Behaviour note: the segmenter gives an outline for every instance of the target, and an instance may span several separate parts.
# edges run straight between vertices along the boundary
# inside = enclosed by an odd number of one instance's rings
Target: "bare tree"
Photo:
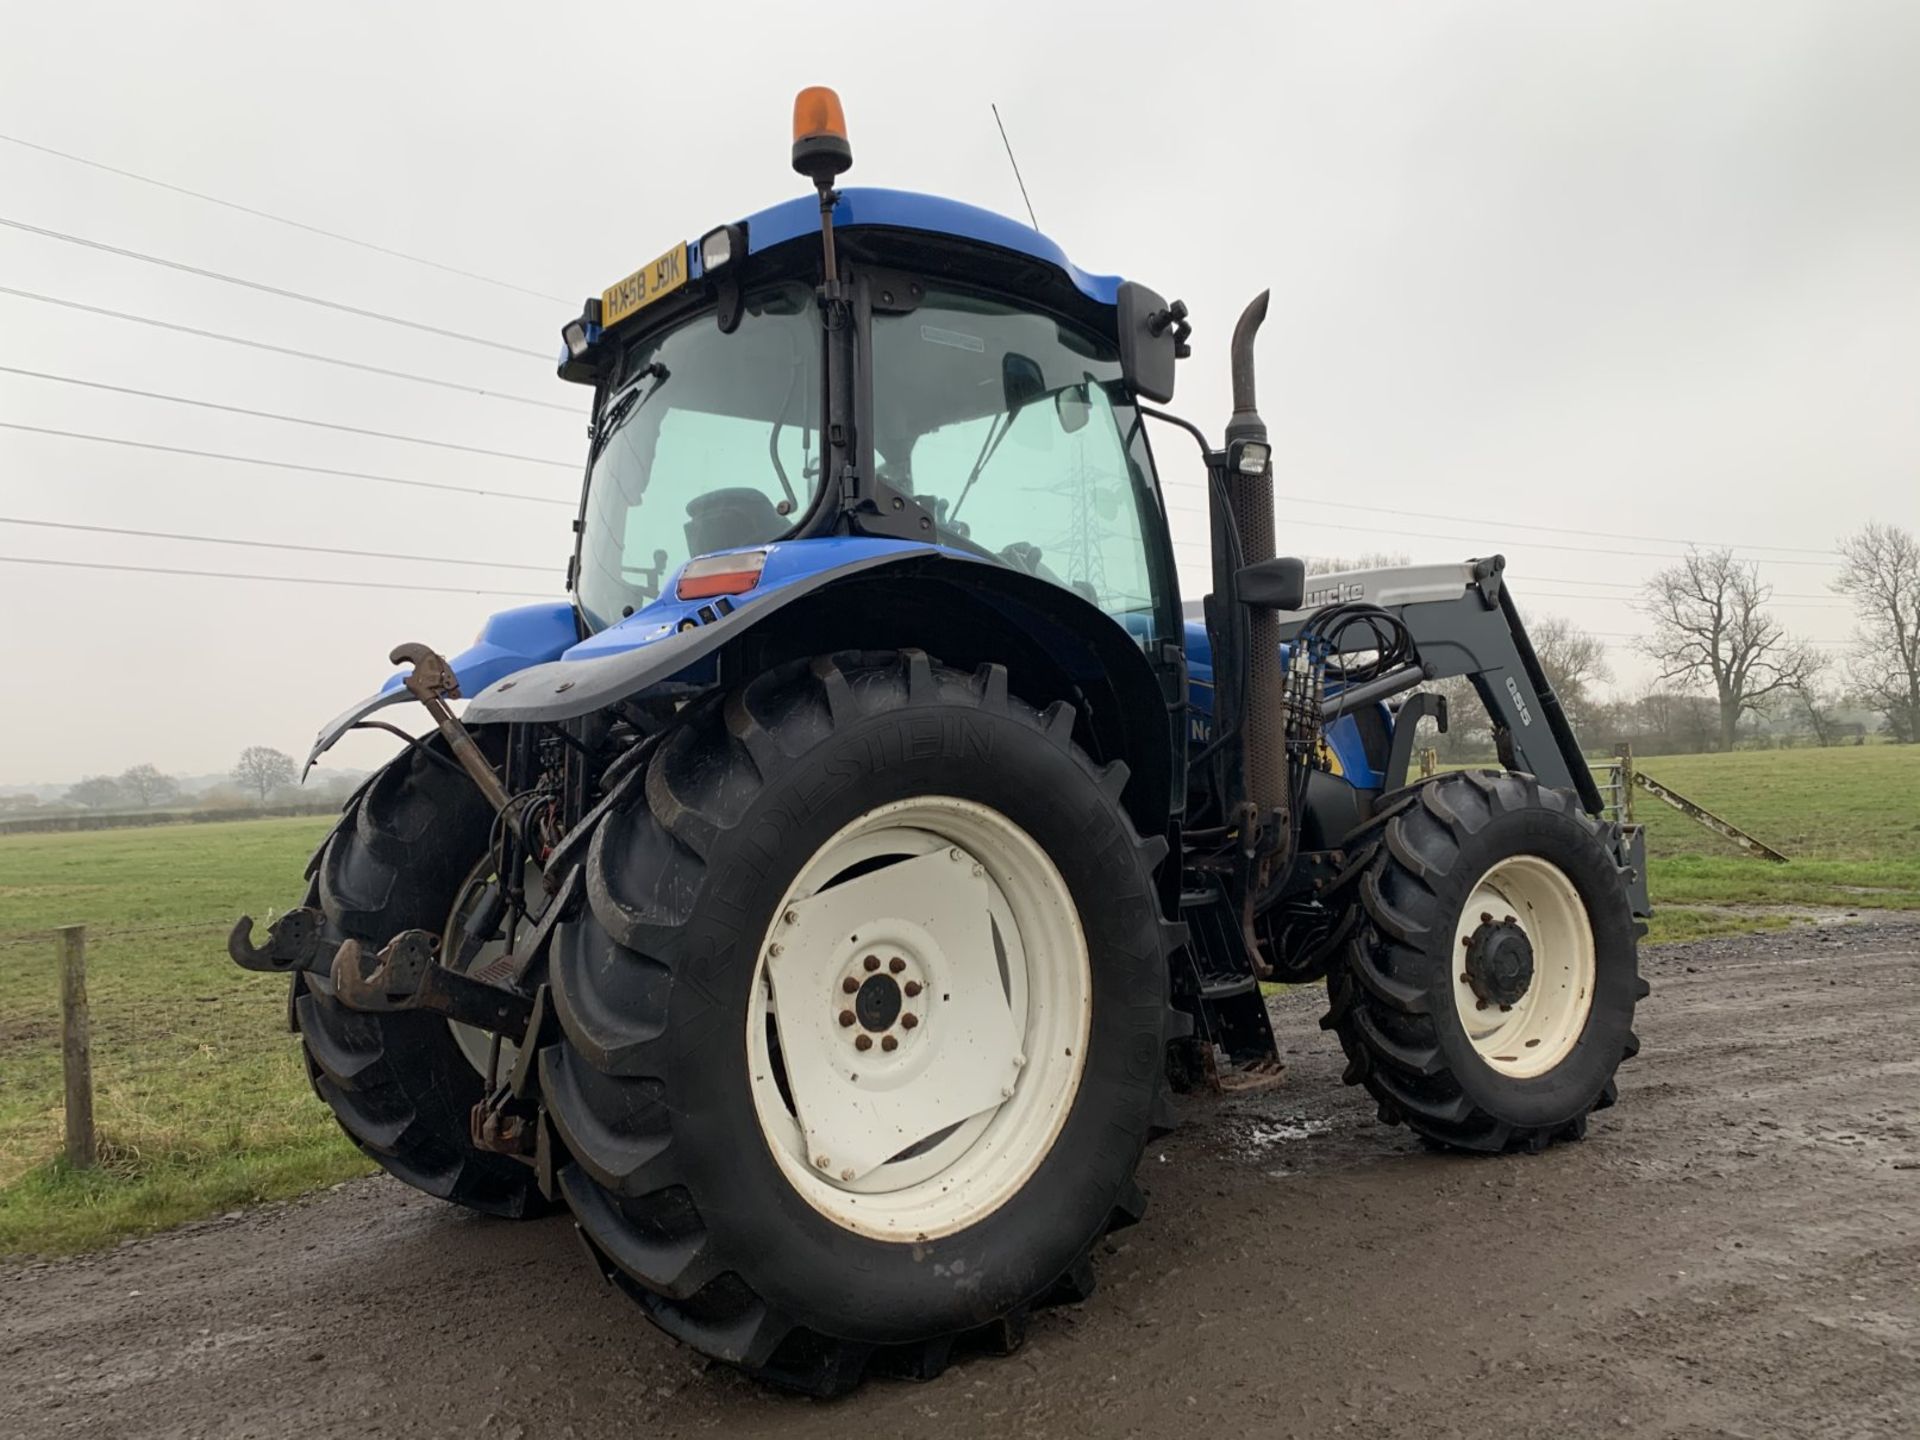
[[[90,809],[103,809],[122,803],[125,797],[118,781],[112,777],[103,775],[87,777],[69,788],[63,798],[66,803]]]
[[[264,806],[269,796],[275,789],[293,782],[296,777],[294,761],[281,751],[263,746],[250,746],[243,751],[232,772],[232,779],[256,793],[260,805]]]
[[[1584,719],[1597,702],[1596,688],[1612,679],[1604,642],[1564,617],[1548,615],[1528,625],[1528,634],[1545,675],[1578,734]]]
[[[1793,685],[1793,692],[1816,743],[1823,748],[1832,746],[1840,733],[1839,698],[1821,685],[1821,675],[1825,668],[1824,663],[1813,667]]]
[[[1854,683],[1867,703],[1883,714],[1896,741],[1912,742],[1920,738],[1920,546],[1913,534],[1896,526],[1870,523],[1840,544],[1846,565],[1831,588],[1853,599],[1859,621],[1850,663]]]
[[[1752,564],[1738,560],[1731,550],[1691,551],[1682,562],[1659,572],[1646,582],[1641,608],[1654,622],[1654,634],[1646,644],[1647,652],[1663,666],[1660,680],[1709,689],[1718,705],[1720,749],[1731,750],[1743,716],[1764,713],[1772,697],[1792,690],[1813,663],[1812,652],[1789,636],[1782,625],[1764,608],[1772,593]]]
[[[143,808],[169,803],[178,798],[180,791],[179,783],[150,764],[141,764],[128,769],[119,777],[118,784],[129,799]]]

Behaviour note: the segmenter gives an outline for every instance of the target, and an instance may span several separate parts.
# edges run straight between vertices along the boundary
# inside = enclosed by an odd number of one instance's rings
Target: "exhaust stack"
[[[1226,504],[1240,539],[1242,567],[1273,558],[1276,548],[1272,470],[1268,433],[1256,407],[1254,341],[1267,313],[1271,293],[1264,291],[1246,307],[1235,326],[1231,342],[1231,369],[1234,412],[1226,430],[1228,464],[1225,479]],[[1243,697],[1246,794],[1263,818],[1279,812],[1282,829],[1290,823],[1286,763],[1283,679],[1278,653],[1279,622],[1275,611],[1264,606],[1251,608],[1246,615],[1248,641],[1247,688]]]

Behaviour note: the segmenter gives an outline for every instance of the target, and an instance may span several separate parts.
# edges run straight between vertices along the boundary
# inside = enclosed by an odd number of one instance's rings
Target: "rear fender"
[[[557,601],[515,608],[492,615],[483,626],[473,645],[449,659],[463,695],[474,695],[502,678],[536,664],[557,658],[581,639],[577,619],[571,601]],[[313,765],[345,732],[379,709],[411,698],[402,683],[408,671],[403,669],[392,673],[380,689],[332,719],[321,730],[302,770],[302,780]]]
[[[1037,706],[1066,699],[1076,711],[1076,738],[1099,761],[1123,760],[1130,774],[1122,799],[1145,834],[1162,835],[1180,805],[1176,719],[1153,668],[1127,629],[1089,602],[1053,583],[1000,565],[926,547],[889,547],[810,574],[710,619],[696,620],[628,649],[591,656],[594,644],[502,679],[472,699],[464,715],[469,724],[553,723],[594,713],[714,659],[722,679],[751,675],[785,659],[837,651],[918,647],[957,667],[999,662],[1008,668],[1010,689]]]

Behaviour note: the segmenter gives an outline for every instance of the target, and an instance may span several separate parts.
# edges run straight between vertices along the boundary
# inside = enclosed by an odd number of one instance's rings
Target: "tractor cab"
[[[1120,317],[1153,296],[1116,279],[1079,271],[1046,236],[998,215],[937,197],[873,188],[829,192],[834,273],[823,271],[822,208],[806,198],[773,207],[675,248],[605,291],[565,328],[561,377],[595,387],[594,421],[572,581],[580,616],[590,633],[620,624],[663,599],[686,599],[686,566],[710,556],[832,537],[869,536],[909,542],[1036,576],[1096,606],[1142,640],[1180,634],[1174,564],[1152,458],[1119,337]]]

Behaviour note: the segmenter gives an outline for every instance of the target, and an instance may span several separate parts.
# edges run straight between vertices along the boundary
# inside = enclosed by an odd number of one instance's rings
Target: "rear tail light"
[[[757,585],[766,561],[765,550],[740,553],[705,556],[691,561],[682,570],[676,588],[677,597],[682,601],[738,594],[751,590]]]

